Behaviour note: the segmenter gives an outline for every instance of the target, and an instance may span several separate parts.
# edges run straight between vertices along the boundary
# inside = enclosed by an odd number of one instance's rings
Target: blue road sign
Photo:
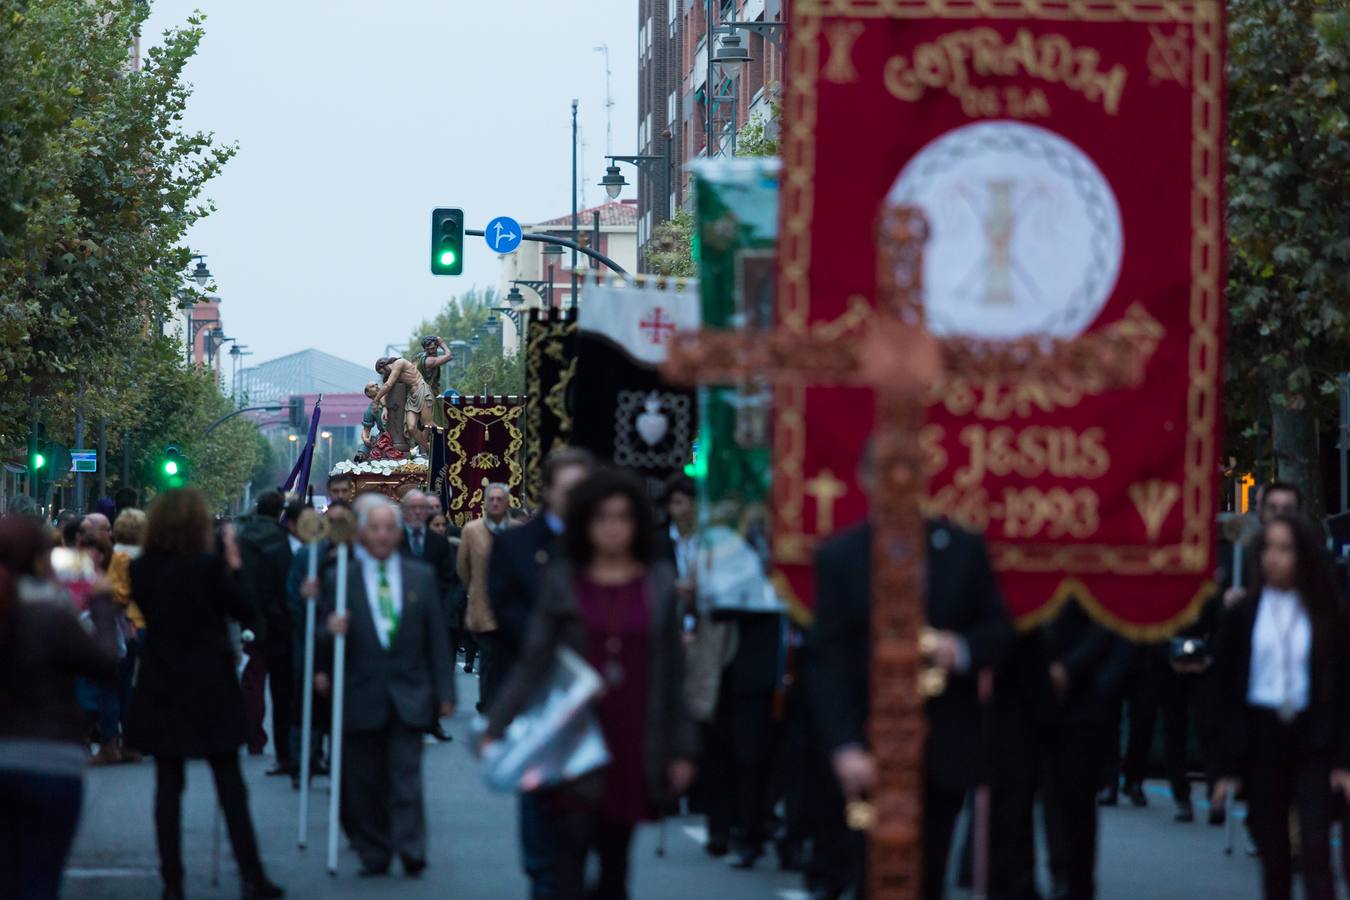
[[[485,240],[491,250],[496,253],[509,253],[515,251],[519,246],[522,240],[522,232],[520,224],[515,220],[509,217],[499,216],[490,221],[484,231]]]

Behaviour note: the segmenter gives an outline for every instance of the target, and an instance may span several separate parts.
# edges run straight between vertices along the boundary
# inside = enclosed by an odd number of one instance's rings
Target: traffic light
[[[52,461],[48,442],[45,436],[45,424],[37,423],[30,432],[27,443],[26,463],[29,482],[29,492],[36,497],[42,496],[45,485],[51,481]]]
[[[180,449],[175,445],[168,445],[163,450],[159,463],[159,472],[164,483],[168,488],[179,487],[186,483],[187,473],[187,462]]]
[[[464,217],[463,210],[458,208],[436,208],[432,214],[431,257],[431,271],[433,275],[444,275],[457,276],[462,274],[464,250]]]

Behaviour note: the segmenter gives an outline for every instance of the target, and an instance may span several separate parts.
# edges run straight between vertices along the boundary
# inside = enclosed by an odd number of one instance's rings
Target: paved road
[[[328,795],[320,780],[311,801],[310,849],[302,853],[295,848],[296,798],[287,779],[263,777],[271,757],[244,758],[255,823],[270,874],[298,898],[508,898],[514,900],[527,896],[516,856],[514,798],[489,793],[479,782],[466,748],[469,712],[460,712],[451,723],[453,744],[427,746],[425,760],[432,865],[419,881],[397,877],[376,881],[356,878],[356,858],[344,851],[338,879],[328,877],[323,860]],[[1223,897],[1227,900],[1256,900],[1258,865],[1239,849],[1232,857],[1223,856],[1223,831],[1200,824],[1180,825],[1171,822],[1171,805],[1158,786],[1147,809],[1125,807],[1103,811],[1099,876],[1102,897],[1111,900]],[[159,896],[152,817],[153,771],[148,763],[90,770],[84,814],[63,895],[70,900],[139,900]],[[735,871],[701,852],[701,819],[672,820],[667,827],[667,855],[657,858],[658,828],[642,828],[634,854],[634,900],[737,900],[741,898],[804,900],[798,876],[781,873],[767,861],[751,872]],[[188,894],[194,898],[237,897],[237,877],[222,833],[222,885],[210,886],[213,796],[209,773],[203,764],[192,764],[185,804],[185,857],[189,873]],[[477,694],[471,678],[461,675],[461,698]]]

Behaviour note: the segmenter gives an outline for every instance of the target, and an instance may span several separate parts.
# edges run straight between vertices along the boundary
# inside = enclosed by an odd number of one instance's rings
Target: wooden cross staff
[[[924,665],[924,572],[926,544],[921,502],[927,491],[918,436],[924,420],[925,399],[944,371],[993,380],[1033,377],[1119,386],[1138,383],[1143,373],[1141,336],[1130,329],[1113,329],[1068,342],[1036,338],[994,343],[934,336],[925,329],[922,302],[922,255],[929,228],[920,209],[892,205],[883,211],[879,238],[879,301],[863,335],[821,336],[789,332],[709,331],[678,334],[670,344],[665,374],[672,381],[688,384],[731,384],[755,381],[797,386],[835,384],[873,387],[877,396],[877,422],[874,438],[877,478],[871,505],[873,537],[869,743],[878,767],[878,783],[870,804],[851,824],[869,830],[868,896],[881,900],[919,897],[921,886],[923,750],[927,729],[923,703],[946,687],[943,673]]]

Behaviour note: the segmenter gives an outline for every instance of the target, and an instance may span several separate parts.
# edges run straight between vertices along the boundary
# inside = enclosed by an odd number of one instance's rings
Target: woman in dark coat
[[[155,816],[165,898],[182,898],[181,797],[185,782],[185,760],[202,757],[210,765],[242,879],[244,899],[281,897],[285,892],[266,878],[259,855],[237,754],[246,734],[243,704],[236,671],[236,653],[229,632],[229,620],[251,623],[255,614],[236,586],[235,577],[240,565],[238,550],[228,529],[224,537],[224,559],[212,553],[212,521],[203,496],[193,489],[175,489],[161,495],[150,508],[144,552],[131,566],[131,587],[146,621],[145,644],[129,717],[129,739],[140,751],[155,756],[156,774]]]
[[[683,661],[675,571],[668,563],[652,563],[652,516],[643,486],[629,475],[601,470],[577,486],[569,495],[564,536],[567,559],[545,571],[538,605],[519,661],[490,712],[486,742],[499,738],[549,676],[558,647],[567,646],[583,656],[605,679],[606,689],[594,706],[612,761],[595,782],[555,789],[541,798],[554,840],[558,898],[569,900],[590,896],[610,900],[627,897],[627,875],[631,838],[637,822],[654,818],[663,800],[685,791],[692,779],[697,737],[683,700]],[[586,859],[593,850],[600,858],[599,890],[591,896],[584,892]]]

